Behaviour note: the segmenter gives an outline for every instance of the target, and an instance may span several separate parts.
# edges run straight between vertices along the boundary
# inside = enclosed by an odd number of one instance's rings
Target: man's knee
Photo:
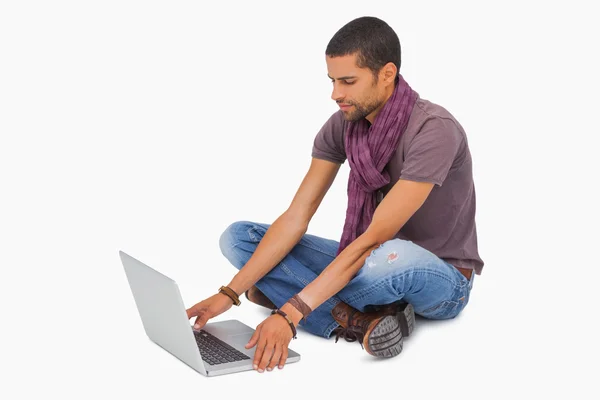
[[[385,242],[371,252],[371,254],[365,259],[365,263],[363,267],[369,269],[373,268],[392,267],[396,267],[393,269],[410,267],[417,256],[416,252],[418,251],[417,246],[412,242],[395,238]]]
[[[219,240],[219,244],[221,252],[226,258],[233,262],[232,259],[234,255],[232,250],[242,242],[257,243],[261,240],[262,231],[268,228],[268,225],[255,223],[250,221],[236,221],[229,225],[221,234]]]
[[[235,245],[240,239],[238,233],[244,230],[244,226],[250,223],[247,221],[236,221],[231,224],[224,230],[220,236],[219,240],[219,244],[222,254],[226,256],[229,252]]]

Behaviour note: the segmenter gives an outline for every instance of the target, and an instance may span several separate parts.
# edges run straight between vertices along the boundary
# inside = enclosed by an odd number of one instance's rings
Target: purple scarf
[[[404,131],[418,95],[399,74],[399,79],[391,96],[377,115],[372,125],[364,118],[358,121],[349,123],[345,137],[345,150],[351,170],[349,176],[347,192],[348,196],[348,204],[343,232],[337,254],[364,232],[370,224],[377,205],[377,190],[389,183],[390,178],[388,173],[383,170],[397,149],[400,138]]]

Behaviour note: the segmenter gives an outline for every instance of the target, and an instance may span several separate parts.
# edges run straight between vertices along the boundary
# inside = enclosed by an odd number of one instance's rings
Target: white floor
[[[259,398],[282,395],[292,398],[344,396],[384,396],[467,399],[554,395],[588,399],[596,369],[584,367],[581,363],[593,362],[596,350],[593,327],[578,328],[586,323],[581,316],[570,315],[569,304],[558,301],[519,301],[524,284],[496,266],[476,279],[470,304],[458,318],[448,321],[430,321],[418,319],[414,334],[406,340],[403,352],[393,359],[377,359],[364,352],[358,344],[315,337],[301,330],[290,346],[303,356],[300,362],[288,365],[283,370],[261,373],[251,371],[209,378],[200,375],[146,338],[116,252],[93,257],[64,245],[61,259],[67,264],[80,268],[79,272],[52,281],[43,279],[60,272],[43,272],[29,278],[32,287],[40,288],[42,295],[24,300],[13,289],[11,303],[3,303],[10,325],[3,342],[3,361],[13,374],[8,386],[28,395],[48,393],[99,399],[113,396],[150,399],[196,397],[200,398],[225,391],[228,398]],[[186,262],[185,257],[193,258],[191,249],[186,255],[162,250],[132,251],[150,265],[179,281],[186,307],[211,293],[233,269],[217,256],[199,266],[198,260]],[[268,311],[247,301],[214,320],[237,318],[251,326],[256,326],[268,315]],[[532,283],[532,276],[524,273],[521,278]],[[203,275],[200,270],[214,269],[214,273]],[[51,283],[43,290],[44,281]],[[540,296],[548,296],[540,289]]]

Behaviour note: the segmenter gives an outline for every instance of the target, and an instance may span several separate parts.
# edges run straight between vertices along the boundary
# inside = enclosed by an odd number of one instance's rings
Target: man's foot
[[[415,320],[415,316],[414,309],[412,305],[401,300],[394,303],[382,306],[379,306],[378,311],[383,312],[389,315],[394,315],[398,320],[404,338],[408,337],[414,329]]]
[[[332,332],[336,334],[336,343],[340,336],[350,342],[358,340],[362,347],[370,354],[379,357],[393,357],[397,355],[402,351],[403,345],[403,334],[398,319],[395,315],[391,315],[389,310],[380,311],[368,313],[363,313],[340,301],[332,310],[332,315],[336,321],[341,325]]]
[[[269,309],[273,309],[277,308],[266,295],[263,294],[256,286],[252,286],[249,290],[245,292],[246,297],[249,301]]]

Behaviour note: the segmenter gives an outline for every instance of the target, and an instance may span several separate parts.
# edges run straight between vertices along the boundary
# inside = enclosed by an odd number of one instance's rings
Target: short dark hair
[[[357,53],[357,64],[359,68],[369,68],[377,81],[379,70],[389,62],[394,63],[399,73],[401,62],[401,48],[399,38],[393,29],[384,21],[375,17],[367,17],[355,18],[339,29],[331,39],[326,48],[326,55],[332,57],[345,56]]]

